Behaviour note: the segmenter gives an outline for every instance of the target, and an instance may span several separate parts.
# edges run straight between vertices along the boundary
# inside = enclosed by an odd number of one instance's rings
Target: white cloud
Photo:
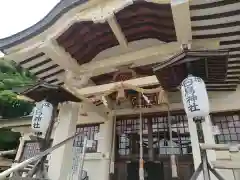
[[[0,14],[0,39],[14,34],[27,28],[36,23],[44,17],[60,0],[0,0],[0,9],[1,7]]]

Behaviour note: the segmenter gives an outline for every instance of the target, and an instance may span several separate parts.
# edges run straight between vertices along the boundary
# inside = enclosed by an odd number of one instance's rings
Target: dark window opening
[[[155,157],[163,155],[175,154],[179,155],[192,154],[190,136],[188,129],[188,124],[187,119],[185,115],[176,115],[171,117],[172,121],[173,145],[172,149],[170,145],[168,120],[167,116],[143,117],[143,147],[144,155],[148,157],[149,150],[153,151]],[[117,147],[116,151],[118,157],[125,156],[129,156],[139,155],[139,119],[137,116],[136,118],[122,119],[118,120],[116,126],[116,142]]]
[[[86,153],[92,153],[97,152],[97,147],[98,143],[95,139],[96,134],[100,132],[99,131],[100,124],[90,124],[86,125],[81,125],[77,126],[76,131],[77,133],[81,132],[85,136],[81,135],[78,136],[74,139],[73,146],[78,148],[79,153],[82,153],[83,145],[84,141],[84,137],[87,137],[88,140],[92,140],[92,147],[88,147],[86,150]]]
[[[21,162],[37,155],[40,153],[40,145],[41,141],[28,140],[30,141],[25,141],[23,147],[23,148],[19,161]],[[53,141],[53,140],[51,140],[50,143],[51,146]]]
[[[217,126],[220,132],[220,134],[216,135],[215,138],[217,144],[221,144],[236,143],[240,143],[240,113],[238,112],[229,113],[231,112],[227,113],[212,114],[212,122],[214,126]]]
[[[40,148],[39,144],[40,146],[39,142],[35,141],[25,141],[23,148],[23,150],[20,158],[20,162],[21,162],[35,156],[40,153]]]

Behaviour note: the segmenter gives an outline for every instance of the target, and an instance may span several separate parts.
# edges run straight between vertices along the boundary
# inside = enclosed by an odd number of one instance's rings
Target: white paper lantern
[[[204,82],[201,78],[192,76],[193,75],[189,75],[186,79],[184,79],[181,85],[181,89],[182,99],[184,107],[186,113],[189,118],[200,117],[205,117],[209,115],[209,101],[205,83]]]
[[[43,101],[37,102],[35,107],[33,111],[32,125],[31,126],[34,132],[39,132],[46,133],[47,130],[51,121],[53,110],[53,105],[50,103],[44,100]]]

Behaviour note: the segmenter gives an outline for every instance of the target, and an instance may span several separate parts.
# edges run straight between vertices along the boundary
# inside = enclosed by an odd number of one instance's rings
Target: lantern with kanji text
[[[43,101],[37,102],[33,112],[32,124],[31,125],[33,131],[36,132],[46,133],[47,130],[50,124],[53,112],[53,105],[50,103],[44,100]]]
[[[201,78],[190,75],[182,81],[181,85],[181,89],[182,99],[185,111],[188,117],[190,118],[205,117],[209,115],[210,108],[209,107],[209,101],[205,83],[204,82]]]

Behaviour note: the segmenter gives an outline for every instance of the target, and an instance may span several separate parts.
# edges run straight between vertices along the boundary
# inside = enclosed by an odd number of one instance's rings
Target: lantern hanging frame
[[[206,180],[211,180],[210,173],[210,172],[219,180],[225,180],[219,173],[219,172],[212,168],[208,160],[207,154],[206,150],[204,150],[200,147],[201,160],[201,162],[196,170],[193,174],[190,180],[197,180],[202,170],[203,174],[203,179]],[[203,143],[205,142],[203,134],[202,123],[204,121],[204,117],[196,117],[192,120],[196,123],[197,133],[198,139],[200,143]],[[199,147],[200,145],[199,143]]]
[[[210,180],[210,171],[214,174],[216,178],[220,180],[224,180],[224,178],[214,169],[209,164],[207,155],[206,150],[202,150],[200,146],[201,162],[200,164],[192,176],[190,180],[197,180],[202,170],[203,172],[203,176],[204,180]],[[199,142],[199,143],[203,143],[205,142],[204,135],[202,127],[202,122],[205,121],[205,118],[208,113],[209,115],[209,105],[208,103],[208,107],[203,113],[196,116],[194,116],[194,112],[189,118],[189,116],[188,110],[183,102],[185,110],[186,113],[189,119],[190,118],[192,118],[193,122],[195,122],[197,130],[197,134]],[[189,74],[187,78],[185,78],[181,84],[181,92],[183,101],[184,101],[184,95],[182,87],[183,82],[188,78],[190,77],[194,77],[193,75]],[[208,102],[208,98],[206,88],[205,89],[206,92],[202,92],[205,97],[207,100]],[[205,85],[204,81],[200,78],[202,81],[204,85],[205,87]],[[193,90],[194,92],[194,89]]]
[[[41,152],[46,150],[47,149],[51,146],[51,138],[52,132],[55,122],[55,118],[57,114],[58,107],[58,103],[54,102],[48,102],[52,104],[53,108],[52,114],[51,118],[50,123],[44,137],[43,141],[41,141],[40,146],[40,150]],[[43,172],[42,176],[45,177],[47,173],[44,165],[47,158],[47,156],[43,156],[34,166],[28,173],[27,177],[34,177],[32,176],[38,172],[36,171],[42,170]]]

